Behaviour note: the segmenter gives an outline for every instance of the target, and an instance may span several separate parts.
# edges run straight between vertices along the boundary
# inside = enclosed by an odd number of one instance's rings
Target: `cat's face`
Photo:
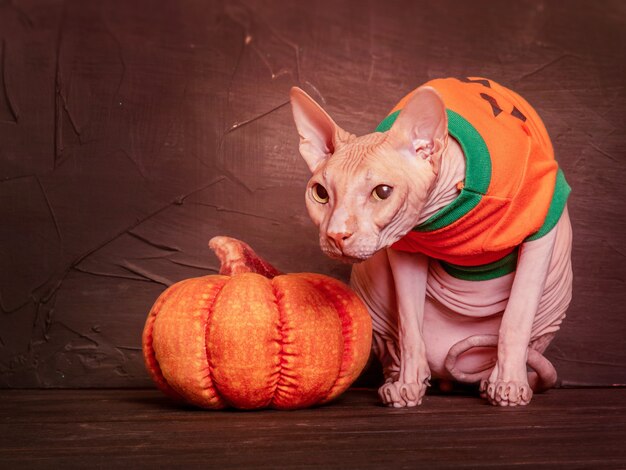
[[[322,251],[330,257],[352,262],[365,260],[381,249],[389,246],[400,239],[415,226],[435,175],[430,164],[423,159],[407,158],[398,151],[386,134],[376,133],[353,139],[336,149],[335,153],[317,167],[307,185],[305,197],[307,209],[312,220],[319,228],[319,240]]]
[[[320,247],[328,256],[350,262],[365,260],[380,250],[389,246],[404,236],[416,225],[437,174],[439,162],[447,137],[447,119],[444,103],[433,88],[421,87],[408,101],[389,131],[357,137],[341,129],[319,105],[301,89],[293,88],[291,92],[292,110],[300,138],[300,152],[313,174],[306,188],[306,205],[311,218],[319,228]]]

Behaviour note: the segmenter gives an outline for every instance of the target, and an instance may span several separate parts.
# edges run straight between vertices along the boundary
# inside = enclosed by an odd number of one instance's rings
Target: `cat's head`
[[[301,89],[293,87],[290,95],[293,114],[300,138],[299,150],[312,173],[306,191],[305,200],[310,217],[318,227],[321,248],[328,256],[350,262],[362,261],[402,238],[416,225],[438,171],[440,158],[447,141],[447,117],[443,101],[433,88],[421,87],[409,99],[389,131],[373,133],[358,137],[341,129],[319,105]]]

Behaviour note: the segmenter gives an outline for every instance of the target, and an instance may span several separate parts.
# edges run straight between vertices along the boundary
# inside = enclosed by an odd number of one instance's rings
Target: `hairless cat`
[[[373,133],[358,137],[340,128],[310,96],[295,86],[291,91],[292,112],[300,138],[299,150],[312,173],[304,198],[310,217],[319,228],[320,249],[330,257],[353,263],[351,285],[370,310],[374,328],[374,350],[382,364],[386,382],[378,390],[384,404],[396,407],[419,406],[432,377],[445,381],[480,382],[480,395],[496,406],[528,405],[534,392],[552,387],[556,382],[556,372],[543,353],[559,328],[571,300],[572,274],[570,261],[572,234],[566,203],[570,189],[557,164],[547,131],[534,109],[521,96],[489,79],[475,77],[432,80],[404,97]]]

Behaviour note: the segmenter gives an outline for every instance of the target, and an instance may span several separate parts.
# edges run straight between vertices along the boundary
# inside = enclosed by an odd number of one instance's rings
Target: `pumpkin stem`
[[[260,274],[270,279],[280,274],[280,272],[265,260],[258,256],[248,244],[234,238],[223,236],[216,236],[209,241],[209,246],[214,252],[220,261],[221,265],[219,273],[223,275],[231,275],[252,272]]]

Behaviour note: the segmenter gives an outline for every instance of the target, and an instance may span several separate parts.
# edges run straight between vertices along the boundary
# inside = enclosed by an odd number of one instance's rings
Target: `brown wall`
[[[309,173],[297,154],[297,138],[286,101],[289,88],[297,83],[321,101],[342,127],[359,134],[371,131],[399,97],[427,79],[442,76],[484,75],[517,90],[539,109],[553,138],[557,156],[574,191],[569,202],[575,233],[574,257],[575,297],[562,331],[549,351],[564,384],[626,384],[625,313],[626,269],[624,83],[626,9],[622,1],[523,2],[383,1],[255,2],[113,0],[101,1],[17,0],[0,2],[0,325],[0,387],[39,387],[138,386],[149,384],[141,359],[140,336],[147,311],[160,292],[174,281],[215,271],[216,261],[207,249],[208,238],[221,233],[244,239],[284,271],[318,271],[346,278],[347,268],[324,258],[317,248],[316,233],[305,212],[302,193]]]

